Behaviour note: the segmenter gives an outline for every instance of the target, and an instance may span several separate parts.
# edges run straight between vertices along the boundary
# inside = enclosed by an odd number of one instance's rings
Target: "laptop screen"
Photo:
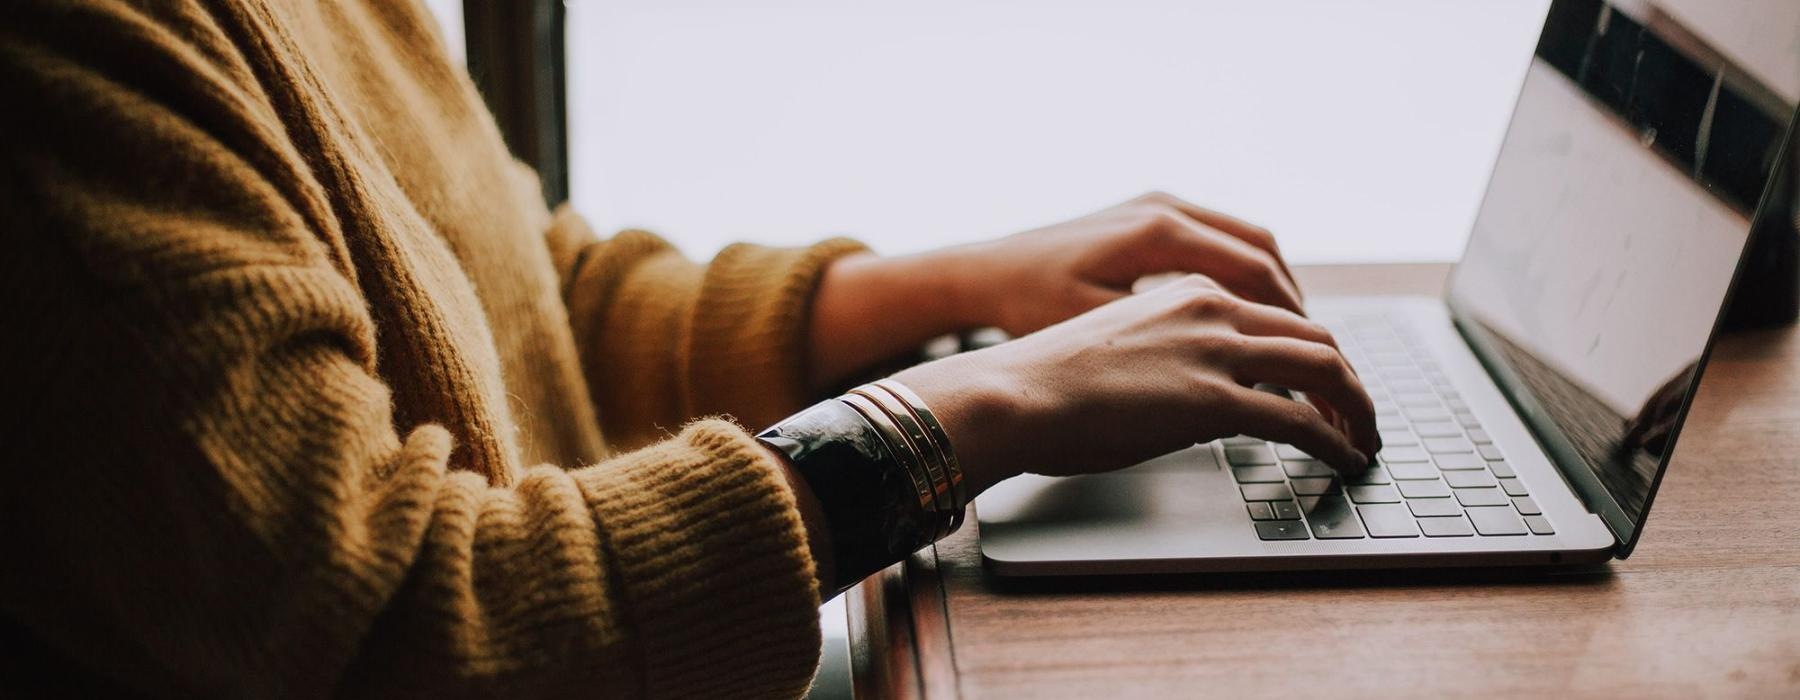
[[[1459,326],[1576,490],[1613,530],[1625,555],[1634,544],[1751,232],[1794,236],[1795,223],[1783,172],[1794,168],[1782,149],[1800,90],[1800,3],[1793,0],[1554,0],[1464,257],[1451,278],[1449,300]]]

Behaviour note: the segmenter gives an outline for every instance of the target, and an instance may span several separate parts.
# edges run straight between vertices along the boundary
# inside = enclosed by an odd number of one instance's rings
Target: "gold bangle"
[[[849,405],[864,417],[877,431],[893,457],[908,474],[914,484],[920,508],[928,512],[935,511],[930,482],[921,465],[919,455],[910,450],[899,430],[887,413],[865,397],[854,393],[846,393],[838,399]]]
[[[910,408],[941,450],[943,461],[949,471],[959,513],[969,503],[962,470],[947,432],[923,400],[909,388],[894,379],[882,379],[873,383],[899,398]]]
[[[853,394],[867,398],[888,414],[926,468],[927,475],[931,482],[934,499],[933,511],[943,515],[933,536],[934,541],[948,535],[959,510],[948,473],[948,468],[943,464],[941,451],[905,403],[890,393],[872,385],[863,385],[850,390]]]

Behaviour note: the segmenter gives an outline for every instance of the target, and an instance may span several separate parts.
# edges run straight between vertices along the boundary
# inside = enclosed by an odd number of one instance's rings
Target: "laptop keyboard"
[[[1373,398],[1383,445],[1376,464],[1363,474],[1344,481],[1334,470],[1293,447],[1243,436],[1223,440],[1223,450],[1256,532],[1262,540],[1545,536],[1555,532],[1527,489],[1419,339],[1405,323],[1381,314],[1364,314],[1324,321]]]

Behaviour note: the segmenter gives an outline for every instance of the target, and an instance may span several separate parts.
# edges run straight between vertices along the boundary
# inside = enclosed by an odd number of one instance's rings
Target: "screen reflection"
[[[1626,540],[1634,537],[1736,269],[1800,93],[1800,4],[1789,0],[1660,0],[1638,3],[1559,0],[1553,4],[1464,258],[1451,281],[1450,301],[1462,326],[1564,470],[1587,469],[1613,503],[1608,521]],[[1785,235],[1793,235],[1793,219],[1777,218]]]

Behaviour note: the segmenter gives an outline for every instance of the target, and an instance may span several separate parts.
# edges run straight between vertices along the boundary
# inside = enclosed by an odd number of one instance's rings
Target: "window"
[[[932,0],[898,4],[796,0],[776,4],[694,0],[567,0],[571,199],[602,231],[636,225],[658,231],[699,257],[734,239],[795,245],[842,232],[894,254],[996,236],[1080,214],[1150,188],[1163,189],[1268,225],[1297,261],[1450,260],[1459,255],[1547,4],[1543,0],[1455,2],[1428,0],[1238,2],[1230,0],[1079,2]]]

